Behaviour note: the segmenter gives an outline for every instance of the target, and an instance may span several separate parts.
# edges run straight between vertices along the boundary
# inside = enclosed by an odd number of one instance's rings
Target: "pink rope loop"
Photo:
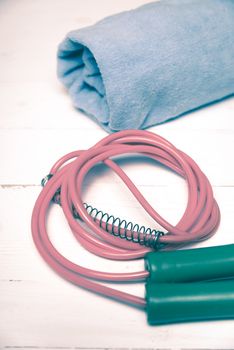
[[[32,215],[32,234],[37,249],[45,260],[56,272],[69,281],[80,286],[98,293],[145,308],[145,299],[119,291],[96,282],[93,280],[116,282],[134,281],[145,280],[148,276],[148,271],[125,273],[111,273],[92,270],[75,264],[60,254],[55,248],[49,238],[46,226],[46,216],[48,208],[56,192],[60,189],[60,203],[70,227],[77,239],[86,249],[95,254],[109,259],[126,260],[141,258],[145,256],[151,249],[130,241],[121,239],[109,233],[91,217],[84,206],[81,196],[83,182],[88,171],[98,163],[103,162],[119,176],[150,216],[167,231],[165,235],[159,237],[159,241],[167,249],[174,249],[192,242],[206,239],[214,233],[220,221],[220,214],[218,206],[214,198],[211,186],[207,178],[194,161],[187,155],[176,148],[162,137],[147,131],[131,130],[126,130],[109,135],[88,150],[69,153],[56,162],[49,173],[53,175],[41,192],[36,202]],[[125,173],[112,159],[113,157],[133,153],[140,153],[161,163],[185,178],[188,186],[188,200],[185,212],[175,227],[165,220],[148,202]],[[74,209],[78,213],[80,220],[74,218]],[[88,230],[81,224],[81,219],[86,225]]]

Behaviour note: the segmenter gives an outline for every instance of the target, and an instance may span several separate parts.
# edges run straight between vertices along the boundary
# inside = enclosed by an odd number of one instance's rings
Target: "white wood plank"
[[[16,83],[19,87],[21,82],[47,81],[55,78],[56,54],[58,45],[70,30],[92,24],[106,15],[136,7],[147,2],[142,0],[114,1],[110,2],[106,0],[99,1],[98,5],[91,0],[85,2],[73,0],[57,2],[53,0],[47,1],[37,1],[23,0],[16,3],[13,0],[1,2],[0,41],[1,39],[1,72],[0,83]]]
[[[47,81],[55,76],[55,63],[57,47],[68,31],[92,24],[103,17],[111,14],[136,7],[147,2],[142,0],[135,0],[110,2],[106,0],[100,0],[98,6],[91,0],[85,2],[73,0],[58,2],[53,0],[47,1],[46,0],[38,1],[22,0],[15,3],[13,0],[1,2],[0,40],[1,40],[1,72],[0,82],[13,83],[39,81]]]
[[[99,128],[82,132],[81,130],[0,130],[0,156],[2,169],[0,175],[0,183],[5,184],[38,184],[42,178],[48,173],[52,165],[63,155],[77,149],[86,149],[106,135],[105,131]],[[234,131],[230,130],[200,130],[178,131],[175,133],[173,129],[168,128],[164,125],[160,130],[159,134],[165,137],[180,149],[184,151],[194,159],[205,173],[213,185],[218,186],[234,186],[234,165],[232,161],[232,151],[234,148]],[[145,185],[162,185],[173,184],[178,181],[177,176],[159,166],[154,166],[152,162],[144,162],[144,166],[141,166],[141,160],[139,163],[133,162],[124,162],[124,167],[136,184]],[[101,172],[103,182],[110,181],[120,181],[109,172]],[[95,175],[92,180],[95,181]]]
[[[1,164],[0,183],[0,349],[7,349],[148,349],[234,349],[233,321],[196,323],[156,327],[148,326],[143,312],[97,296],[72,285],[57,276],[44,262],[36,251],[31,237],[30,222],[32,208],[40,189],[38,185],[42,177],[47,174],[52,164],[62,155],[75,149],[86,149],[106,135],[104,131],[86,116],[75,110],[69,97],[56,78],[56,53],[58,44],[69,30],[88,25],[110,14],[136,7],[149,1],[140,0],[100,1],[85,0],[53,1],[7,0],[0,3],[0,61],[1,65],[0,86],[0,160]],[[212,183],[215,195],[221,209],[222,220],[217,234],[199,246],[233,243],[233,213],[234,169],[231,152],[234,148],[234,97],[221,102],[196,111],[174,121],[152,128],[153,132],[161,134],[195,159]],[[186,203],[186,186],[181,178],[149,162],[142,163],[135,161],[120,163],[153,206],[171,222],[176,223],[182,214]],[[84,190],[84,200],[112,214],[150,226],[154,224],[115,175],[101,168],[93,170],[86,180]],[[58,249],[73,261],[90,267],[97,266],[102,270],[129,271],[143,268],[143,261],[129,262],[112,262],[93,256],[80,247],[69,231],[59,207],[55,206],[51,211],[49,227],[51,238]],[[141,284],[128,285],[117,287],[142,296],[145,287]]]

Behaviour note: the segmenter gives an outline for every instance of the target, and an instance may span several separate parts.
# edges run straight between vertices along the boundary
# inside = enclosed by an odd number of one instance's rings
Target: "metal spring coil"
[[[166,234],[162,231],[143,226],[141,226],[130,221],[116,217],[94,207],[87,203],[83,203],[85,208],[88,213],[99,226],[104,229],[111,234],[122,239],[126,239],[127,241],[131,241],[138,244],[158,250],[165,244],[160,244],[159,241],[160,236]],[[60,189],[58,189],[55,194],[53,198],[53,202],[60,205]],[[47,181],[51,178],[50,174],[41,180],[42,187],[44,187]],[[73,215],[75,219],[80,219],[79,215],[73,206]]]
[[[116,217],[100,210],[84,202],[84,206],[88,213],[92,217],[95,222],[98,222],[99,226],[103,228],[108,232],[122,239],[125,239],[144,246],[149,247],[156,249],[159,249],[161,246],[158,241],[160,236],[164,235],[164,232],[155,229],[147,228],[143,225],[141,226],[130,221]]]

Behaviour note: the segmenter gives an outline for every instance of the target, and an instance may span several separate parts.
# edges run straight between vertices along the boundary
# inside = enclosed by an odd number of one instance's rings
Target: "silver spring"
[[[88,213],[99,226],[104,229],[108,232],[123,239],[158,250],[163,246],[159,241],[160,237],[166,234],[162,231],[143,226],[145,225],[140,226],[124,219],[119,218],[97,209],[97,208],[91,206],[90,204],[84,203],[84,206]]]
[[[160,243],[160,237],[166,234],[162,231],[158,230],[136,224],[130,221],[128,222],[124,219],[119,218],[97,209],[89,204],[83,203],[85,208],[88,213],[99,226],[108,232],[117,237],[131,241],[138,244],[158,250],[165,245]],[[53,198],[53,202],[60,205],[60,189],[58,189],[55,194]],[[49,174],[43,179],[41,183],[43,188],[53,175]],[[79,215],[73,205],[72,209],[74,218],[80,219]]]

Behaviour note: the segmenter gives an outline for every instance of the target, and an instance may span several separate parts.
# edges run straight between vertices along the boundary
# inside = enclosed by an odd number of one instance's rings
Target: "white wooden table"
[[[1,39],[0,56],[0,106],[1,110],[0,125],[0,250],[0,348],[7,349],[234,349],[234,321],[209,322],[153,327],[148,326],[143,312],[103,298],[75,287],[59,277],[48,267],[36,251],[31,237],[30,220],[33,205],[41,189],[40,179],[48,173],[51,165],[62,155],[72,150],[87,148],[107,134],[98,125],[72,107],[71,100],[56,78],[56,47],[69,30],[88,25],[107,15],[137,6],[147,1],[141,0],[116,1],[100,0],[38,1],[23,0],[17,1],[9,0],[0,2],[0,35]],[[167,138],[194,158],[209,178],[214,188],[214,192],[221,209],[222,219],[219,230],[213,238],[199,246],[217,245],[234,241],[233,215],[234,211],[234,168],[233,163],[234,141],[234,99],[229,99],[189,114],[175,121],[150,129]],[[186,186],[182,179],[163,169],[155,167],[149,162],[122,163],[123,167],[155,208],[171,222],[176,223],[182,214],[186,204]],[[84,191],[84,200],[111,213],[150,226],[152,222],[117,177],[108,170],[92,171],[87,179]],[[128,263],[107,261],[85,252],[77,243],[70,232],[59,208],[54,206],[51,212],[49,227],[52,240],[58,249],[75,262],[105,270],[122,271],[136,270],[144,265],[142,261]],[[138,284],[118,288],[143,296],[145,286]]]

